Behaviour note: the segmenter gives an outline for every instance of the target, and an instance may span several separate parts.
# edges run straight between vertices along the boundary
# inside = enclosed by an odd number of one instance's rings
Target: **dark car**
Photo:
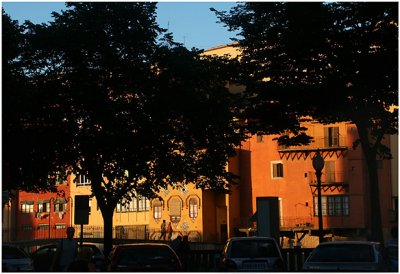
[[[46,272],[51,271],[50,269],[56,250],[56,243],[40,246],[36,251],[31,254],[33,261],[34,271],[41,272]],[[96,244],[92,243],[83,243],[83,247],[90,247],[93,253],[91,261],[94,262],[96,267],[96,271],[105,271],[107,268],[107,264],[106,259],[103,253]],[[78,245],[78,253],[80,248],[80,245]]]
[[[27,253],[24,250],[17,246],[8,244],[3,244],[2,247],[2,271],[5,272],[16,272],[29,271],[33,271],[33,264],[31,259]]]
[[[275,239],[271,237],[233,237],[228,240],[223,249],[218,267],[222,271],[247,271],[251,272],[264,271],[273,271],[275,272],[284,270],[284,261],[279,247]]]
[[[177,255],[169,245],[160,243],[138,243],[136,244],[124,244],[115,247],[110,254],[109,259],[110,262],[109,269],[111,271],[149,272],[147,271],[162,272],[168,271],[171,272],[177,272],[182,271],[182,265]]]
[[[386,242],[385,246],[388,252],[388,255],[390,259],[391,264],[391,268],[390,271],[397,272],[398,272],[398,255],[399,251],[398,246],[398,240],[390,240]]]
[[[375,242],[365,241],[339,241],[337,242],[327,242],[319,244],[311,253],[304,263],[303,266],[303,271],[315,271],[319,272],[324,271],[328,271],[330,272],[337,271],[354,272],[352,271],[369,272],[371,271],[376,272],[390,271],[390,262],[387,253],[381,244]]]

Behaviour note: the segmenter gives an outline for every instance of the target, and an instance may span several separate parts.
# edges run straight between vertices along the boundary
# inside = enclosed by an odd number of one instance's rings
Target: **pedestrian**
[[[177,253],[181,261],[182,267],[183,267],[183,271],[188,271],[188,266],[189,256],[191,251],[187,235],[183,236],[182,242],[181,242]]]
[[[77,242],[74,238],[75,229],[72,227],[68,227],[66,230],[67,238],[61,239],[58,244],[57,247],[56,252],[51,265],[51,269],[56,272],[58,272],[65,271],[67,266],[75,260],[77,256],[77,248],[78,246]]]
[[[166,222],[167,221],[163,220],[160,227],[161,229],[161,234],[159,238],[161,241],[161,237],[164,241],[165,240],[166,234]]]
[[[172,236],[173,230],[171,222],[169,222],[167,227],[167,231],[166,231],[168,235],[168,240],[171,240]]]
[[[89,247],[82,247],[82,248],[78,254],[78,255],[77,259],[70,263],[66,270],[68,272],[95,272],[96,270],[96,266],[94,262],[92,262],[93,250]]]

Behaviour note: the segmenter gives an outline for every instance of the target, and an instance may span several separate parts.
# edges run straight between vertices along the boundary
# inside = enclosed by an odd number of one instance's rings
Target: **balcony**
[[[329,190],[332,191],[336,190],[340,192],[344,190],[348,189],[349,184],[346,179],[347,177],[345,173],[346,172],[327,172],[322,174],[321,179],[321,189],[324,193],[325,192]],[[315,173],[316,172],[308,172],[308,181],[313,194],[316,194],[317,188],[317,179]]]
[[[288,161],[291,157],[292,160],[302,158],[307,159],[308,155],[312,158],[314,153],[319,150],[323,158],[332,157],[334,154],[338,157],[342,156],[348,149],[347,144],[347,140],[345,136],[338,136],[334,138],[330,137],[319,137],[315,137],[309,145],[291,146],[279,145],[277,150],[280,155],[281,159],[285,157]]]

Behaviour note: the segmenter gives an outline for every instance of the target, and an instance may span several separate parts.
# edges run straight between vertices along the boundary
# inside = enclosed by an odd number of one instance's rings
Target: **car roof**
[[[316,247],[322,246],[326,246],[331,245],[329,246],[340,245],[366,245],[377,246],[381,245],[377,242],[367,241],[339,241],[335,242],[325,242],[321,243]]]
[[[154,247],[158,246],[162,246],[165,247],[163,246],[171,247],[167,244],[161,243],[132,243],[128,244],[121,244],[116,247],[126,247],[143,246],[154,246]]]
[[[242,241],[242,240],[246,241],[263,240],[275,240],[275,238],[271,237],[233,237],[228,240],[232,241],[236,241],[238,240]]]
[[[339,245],[350,244],[355,245],[353,244],[366,245],[375,245],[379,244],[378,242],[368,241],[336,241],[332,242],[324,242],[319,244],[319,246],[332,245]]]

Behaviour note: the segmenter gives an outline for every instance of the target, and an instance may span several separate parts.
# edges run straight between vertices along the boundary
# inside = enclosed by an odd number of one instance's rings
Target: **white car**
[[[318,272],[325,271],[333,272],[340,271],[351,272],[355,271],[366,272],[384,272],[390,270],[390,261],[387,253],[381,244],[375,242],[365,241],[340,241],[336,242],[325,242],[320,244],[314,249],[306,260],[303,265],[303,271],[314,271]]]
[[[274,238],[270,237],[234,237],[229,239],[228,240],[223,249],[218,267],[222,271],[244,271],[248,272],[267,271],[274,271],[272,272],[284,271],[284,261],[279,246]]]
[[[2,271],[5,272],[14,272],[33,271],[33,263],[31,259],[27,253],[23,251],[20,247],[13,245],[7,244],[3,244],[2,247]]]

